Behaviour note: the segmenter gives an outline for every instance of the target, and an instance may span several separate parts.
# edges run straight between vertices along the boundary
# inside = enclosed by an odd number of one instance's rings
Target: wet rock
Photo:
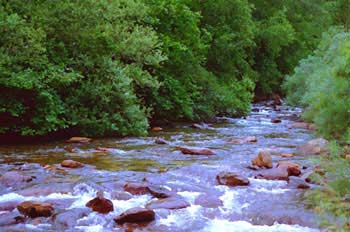
[[[17,213],[15,212],[8,212],[6,213],[1,213],[0,216],[0,227],[8,226],[10,225],[14,225],[19,223],[23,223],[25,220],[25,218]]]
[[[262,169],[258,166],[254,165],[249,165],[245,167],[249,168],[248,169],[256,171]]]
[[[83,137],[73,137],[67,140],[66,141],[66,142],[71,143],[88,143],[92,141],[92,139],[91,138]]]
[[[258,179],[275,180],[288,180],[289,175],[287,170],[285,169],[279,168],[275,168],[273,169],[265,170],[260,173],[254,177]]]
[[[114,153],[112,152],[116,149],[110,148],[101,147],[97,147],[94,149],[100,152],[110,153]]]
[[[173,196],[174,196],[175,193],[163,187],[151,185],[147,187],[149,188],[148,189],[149,193],[155,197],[160,198],[167,198]]]
[[[302,154],[317,155],[325,154],[328,153],[328,141],[322,138],[316,138],[318,139],[314,139],[308,142],[304,145],[299,148],[298,152]]]
[[[233,139],[235,138],[227,140],[228,143],[237,144],[251,143],[255,143],[259,140],[256,139],[258,138],[254,136],[250,136],[245,138],[239,139]]]
[[[279,95],[274,93],[273,95],[272,93],[273,104],[276,105],[282,105],[283,104],[283,100],[282,99]]]
[[[169,143],[165,140],[161,138],[156,138],[155,141],[156,144],[162,144],[160,145],[164,144],[168,144]]]
[[[301,169],[301,166],[298,164],[288,161],[279,161],[276,166],[276,168],[283,168],[294,167],[298,169]]]
[[[146,208],[149,209],[179,209],[189,207],[190,205],[185,199],[179,196],[175,196],[171,197],[158,200],[152,201],[146,205]]]
[[[290,176],[288,182],[289,186],[301,189],[309,189],[310,187],[310,185],[302,178],[294,176]]]
[[[21,202],[18,200],[10,200],[12,201],[0,202],[0,212],[3,211],[11,211],[17,207],[17,205]]]
[[[249,181],[248,178],[242,176],[236,173],[230,172],[220,172],[216,177],[217,180],[220,185],[235,186],[242,186],[249,185]]]
[[[71,160],[66,160],[62,161],[61,165],[62,167],[71,168],[80,168],[84,166],[83,164],[77,161]]]
[[[163,128],[159,127],[154,127],[150,129],[152,130],[150,131],[157,132],[163,131]]]
[[[112,201],[108,199],[104,198],[103,193],[102,191],[98,191],[97,194],[96,198],[93,199],[86,203],[86,206],[92,209],[92,210],[102,214],[106,214],[113,211],[114,209]]]
[[[269,151],[263,150],[261,151],[260,151],[256,157],[252,160],[252,164],[257,166],[259,167],[272,168],[272,162],[271,153]]]
[[[215,152],[212,150],[207,148],[193,147],[185,146],[181,146],[183,147],[179,147],[179,149],[183,154],[196,155],[215,155]]]
[[[132,198],[133,197],[132,194],[128,193],[130,192],[118,191],[113,191],[111,194],[112,199],[123,200],[128,200]]]
[[[54,210],[51,204],[47,203],[40,202],[36,201],[25,201],[18,205],[17,208],[20,213],[26,216],[28,216],[32,218],[39,217],[47,217],[51,216]]]
[[[137,208],[133,208],[126,211],[114,219],[115,222],[119,224],[130,223],[141,223],[150,222],[154,220],[155,220],[155,212],[152,210],[139,207],[135,207]]]
[[[26,175],[19,171],[11,171],[3,174],[0,178],[0,184],[7,187],[15,186],[19,184],[28,183],[26,182],[30,182],[36,177]]]
[[[206,194],[200,194],[195,200],[195,205],[199,205],[206,208],[217,208],[221,206],[223,206],[223,204],[222,200],[219,199],[219,196],[212,195]]]
[[[283,121],[279,118],[275,118],[270,120],[272,121],[270,122],[275,123],[280,123]]]
[[[147,185],[145,184],[129,183],[128,183],[123,186],[123,187],[125,191],[130,193],[134,195],[140,195],[147,194],[149,193],[149,189]]]
[[[280,156],[283,158],[290,158],[294,157],[294,154],[288,153],[282,153]]]

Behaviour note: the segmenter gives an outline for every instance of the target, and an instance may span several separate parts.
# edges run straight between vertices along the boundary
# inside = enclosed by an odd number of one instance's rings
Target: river
[[[281,160],[291,160],[304,166],[311,166],[307,156],[296,155],[292,158],[282,158],[279,153],[295,153],[298,147],[314,137],[311,131],[303,129],[294,129],[288,128],[301,110],[284,106],[275,109],[262,104],[253,106],[254,111],[248,116],[240,119],[222,118],[216,123],[205,129],[193,129],[190,124],[180,124],[170,125],[160,132],[152,132],[146,137],[98,139],[86,144],[70,144],[59,142],[45,144],[4,146],[0,148],[0,174],[16,170],[32,178],[31,182],[9,183],[0,189],[0,231],[160,231],[247,232],[253,231],[300,232],[317,232],[317,218],[312,211],[307,210],[302,199],[305,191],[291,186],[285,181],[276,181],[255,179],[256,171],[247,168],[260,149],[269,149],[273,151],[272,159],[274,164]],[[129,196],[124,193],[123,186],[127,183],[145,183],[160,186],[179,195],[189,203],[188,207],[174,210],[155,209],[156,218],[153,222],[141,226],[116,224],[112,219],[126,210],[138,206],[142,207],[155,199],[149,194]],[[6,223],[19,215],[15,205],[27,200],[38,200],[52,203],[55,210],[54,216],[46,218],[36,218],[14,223]],[[103,191],[105,197],[112,200],[115,210],[107,214],[100,214],[92,211],[84,205],[95,196],[97,191]],[[249,178],[250,185],[233,187],[217,184],[216,175],[223,171],[232,171]],[[175,148],[185,145],[209,148],[217,153],[211,156],[185,155]],[[71,159],[86,164],[83,168],[74,169],[60,168],[60,162],[66,159]],[[243,138],[254,135],[259,140],[255,143],[233,144],[227,141],[232,138]],[[155,144],[156,137],[165,139],[169,144]],[[282,123],[271,123],[271,118],[282,118]],[[98,152],[97,147],[110,148],[109,152]]]

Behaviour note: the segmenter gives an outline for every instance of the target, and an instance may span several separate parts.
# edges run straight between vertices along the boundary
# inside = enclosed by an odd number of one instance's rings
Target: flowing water
[[[88,144],[68,144],[63,142],[26,146],[4,146],[0,148],[0,174],[16,170],[26,175],[34,177],[32,181],[18,184],[12,183],[0,189],[0,231],[157,231],[263,231],[294,232],[317,231],[316,216],[310,211],[306,210],[302,198],[305,191],[290,187],[286,181],[274,181],[255,179],[256,171],[247,168],[260,149],[269,148],[275,152],[272,158],[274,163],[280,160],[291,160],[306,166],[310,165],[306,157],[299,155],[289,159],[279,157],[280,152],[294,153],[298,146],[313,138],[312,133],[306,130],[288,128],[300,110],[281,107],[278,111],[263,105],[254,105],[255,110],[248,117],[239,119],[226,118],[204,130],[192,129],[189,124],[176,124],[157,133],[153,132],[147,137],[95,140]],[[112,219],[131,207],[144,206],[155,199],[150,195],[135,195],[131,199],[119,200],[115,193],[123,191],[123,184],[130,183],[149,183],[167,188],[186,199],[191,205],[186,208],[173,210],[157,209],[155,221],[141,227],[117,225]],[[56,215],[48,218],[30,219],[8,226],[6,220],[19,214],[15,206],[25,200],[37,200],[53,203]],[[114,211],[105,215],[93,212],[85,206],[86,202],[94,198],[98,190],[103,190],[106,198],[113,199]],[[222,171],[233,171],[249,177],[250,186],[230,187],[216,184],[216,175]],[[206,147],[216,151],[215,156],[184,155],[175,148],[182,145],[191,146]],[[42,167],[46,165],[60,166],[60,162],[66,159],[72,159],[86,164],[83,168],[62,170]],[[226,141],[231,138],[243,138],[248,136],[256,136],[259,142],[246,144],[231,144]],[[108,153],[96,152],[96,147],[115,148]],[[170,143],[163,145],[155,144],[155,137],[163,138]],[[275,124],[270,122],[274,117],[281,117],[282,123]]]

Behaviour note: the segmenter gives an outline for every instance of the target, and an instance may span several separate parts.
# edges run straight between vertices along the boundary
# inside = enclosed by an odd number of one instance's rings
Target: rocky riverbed
[[[177,124],[162,128],[155,128],[148,137],[91,140],[63,142],[33,145],[1,146],[0,151],[0,231],[204,231],[262,231],[291,232],[320,231],[317,227],[317,218],[312,211],[306,210],[302,199],[306,189],[315,187],[309,180],[309,174],[315,170],[309,160],[310,156],[324,152],[325,140],[314,140],[313,125],[297,121],[301,110],[280,106],[274,107],[261,104],[253,106],[252,113],[244,119],[220,118],[214,124]]]

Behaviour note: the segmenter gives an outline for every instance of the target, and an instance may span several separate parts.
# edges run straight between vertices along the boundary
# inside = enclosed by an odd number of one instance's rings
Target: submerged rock
[[[249,181],[248,178],[242,176],[236,173],[230,172],[222,172],[218,174],[216,178],[218,182],[220,185],[235,186],[242,186],[249,185]]]
[[[311,123],[301,122],[296,122],[292,124],[291,127],[292,128],[303,129],[312,130],[316,130],[316,126],[315,125]]]
[[[0,178],[0,184],[5,186],[8,187],[15,186],[19,184],[28,183],[26,182],[30,182],[36,177],[26,175],[19,171],[11,171],[3,174]]]
[[[294,157],[294,154],[290,153],[281,153],[281,155],[279,155],[283,158],[290,158]]]
[[[155,220],[155,212],[152,210],[139,207],[135,207],[137,208],[133,208],[126,211],[114,219],[115,222],[119,224],[128,223],[141,223],[150,222],[154,220]]]
[[[22,216],[17,213],[19,212],[7,212],[5,213],[1,213],[0,216],[0,227],[6,226],[13,225],[20,223],[23,223],[25,220],[26,219]]]
[[[207,194],[201,194],[196,198],[194,203],[195,205],[199,205],[206,208],[217,208],[224,205],[221,199],[219,199],[219,196]]]
[[[18,205],[17,208],[20,213],[26,216],[28,216],[32,218],[39,217],[47,217],[51,216],[54,210],[54,209],[51,204],[47,203],[40,202],[36,201],[25,201]]]
[[[249,137],[239,139],[234,138],[227,140],[228,143],[237,144],[252,143],[256,143],[258,141],[257,137],[253,136],[249,136]]]
[[[103,192],[98,192],[96,198],[93,199],[86,203],[86,206],[99,213],[106,214],[113,211],[114,209],[112,201],[103,197]]]
[[[294,176],[290,176],[288,182],[289,186],[301,189],[309,189],[310,187],[309,183],[308,183],[302,178]]]
[[[167,198],[175,195],[175,193],[163,187],[151,185],[147,187],[149,188],[148,189],[149,193],[155,197],[160,198]]]
[[[115,191],[111,192],[111,195],[112,199],[123,200],[128,200],[132,198],[133,197],[132,194],[128,193],[130,192],[118,191]]]
[[[275,180],[288,180],[289,175],[287,170],[285,169],[278,168],[274,168],[274,169],[265,170],[260,173],[254,177],[258,179]]]
[[[92,139],[91,138],[83,137],[73,137],[67,140],[66,141],[66,142],[71,143],[88,143],[92,141]]]
[[[196,155],[215,155],[215,152],[213,150],[206,148],[195,147],[185,146],[181,146],[183,147],[179,147],[179,149],[183,154]]]
[[[171,197],[158,200],[152,201],[146,205],[146,208],[149,209],[179,209],[189,207],[190,205],[185,199],[179,196],[175,196]]]
[[[80,168],[84,166],[85,165],[77,161],[71,160],[65,160],[63,161],[62,161],[61,165],[62,167],[71,168]]]
[[[204,123],[199,123],[201,124],[195,123],[191,125],[192,128],[197,129],[208,129],[209,127],[210,126]]]
[[[304,145],[299,148],[298,152],[302,154],[317,155],[325,154],[328,153],[328,141],[322,138],[319,138],[311,140]]]
[[[259,167],[272,168],[272,162],[271,153],[269,151],[263,150],[261,151],[260,151],[256,157],[252,160],[252,164],[257,166]]]

